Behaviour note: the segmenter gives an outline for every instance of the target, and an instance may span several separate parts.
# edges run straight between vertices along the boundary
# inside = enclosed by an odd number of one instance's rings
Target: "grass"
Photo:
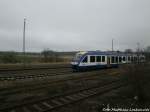
[[[144,63],[142,64],[136,64],[129,66],[131,67],[126,68],[127,73],[126,76],[127,81],[131,86],[133,90],[134,98],[136,100],[139,102],[145,102],[147,98],[145,91],[145,87],[148,83],[149,85],[150,75],[149,77],[150,69],[150,65],[148,64],[144,64]]]

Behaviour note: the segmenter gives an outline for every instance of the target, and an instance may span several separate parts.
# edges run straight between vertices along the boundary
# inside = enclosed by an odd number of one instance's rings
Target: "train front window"
[[[101,62],[101,56],[96,56],[96,62]]]
[[[81,57],[83,55],[79,54],[76,54],[75,59],[74,57],[73,61],[78,61]]]
[[[90,62],[95,62],[95,56],[90,56]]]
[[[85,63],[87,63],[87,55],[83,60],[82,62]]]
[[[76,59],[79,59],[81,56],[82,55],[76,55]]]

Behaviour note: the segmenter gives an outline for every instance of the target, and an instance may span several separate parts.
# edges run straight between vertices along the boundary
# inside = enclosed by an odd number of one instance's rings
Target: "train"
[[[116,68],[121,64],[128,64],[138,62],[145,62],[145,56],[143,54],[133,53],[116,52],[114,51],[84,51],[80,52],[76,53],[76,54],[73,58],[71,62],[71,64],[73,71],[81,71],[97,69],[110,68]]]

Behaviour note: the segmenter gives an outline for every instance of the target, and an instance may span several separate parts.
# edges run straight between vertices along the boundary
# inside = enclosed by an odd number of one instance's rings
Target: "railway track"
[[[51,64],[49,65],[44,65],[46,66],[42,65],[44,66],[40,65],[31,65],[25,66],[25,67],[20,65],[20,66],[15,67],[9,66],[11,67],[1,67],[0,70],[0,74],[1,72],[5,72],[20,71],[28,71],[33,70],[37,70],[41,69],[39,70],[46,69],[54,69],[58,68],[56,69],[61,68],[71,68],[71,65],[69,64]]]
[[[59,75],[59,76],[67,74],[69,74],[73,73],[71,68],[69,67],[65,67],[67,68],[61,68],[57,69],[59,68],[48,69],[43,71],[42,69],[42,72],[39,68],[38,70],[40,71],[35,70],[37,71],[23,72],[25,71],[19,72],[17,70],[17,73],[15,72],[16,73],[8,71],[6,72],[0,73],[0,81],[12,81],[23,80],[27,79],[42,78],[47,78],[47,77]]]
[[[5,75],[1,75],[0,77],[0,81],[13,81],[26,79],[41,78],[52,76],[60,75],[64,75],[72,72],[72,70],[67,68],[63,70],[60,70],[60,72],[58,72],[58,69],[52,70],[54,71],[48,71],[50,72],[45,71],[45,73],[27,73],[29,74],[25,73],[22,75],[20,72],[21,75],[18,74],[20,73],[15,74],[11,73],[13,74]]]
[[[52,97],[40,99],[26,103],[25,103],[14,105],[0,109],[0,112],[48,112],[52,110],[57,109],[61,107],[63,107],[69,104],[73,104],[74,103],[88,98],[98,94],[103,94],[112,90],[121,88],[121,87],[126,85],[126,84],[119,80],[116,80],[106,84],[99,86],[97,86],[89,88],[85,88],[81,90],[75,91],[70,93],[66,93],[61,95],[57,95]]]
[[[68,81],[87,80],[100,75],[101,77],[105,77],[106,79],[106,75],[114,75],[116,78],[116,74],[118,74],[118,72],[117,72],[113,69],[106,69],[108,70],[94,71],[84,72],[78,73],[66,74],[62,77],[61,78],[56,76],[57,78],[51,80],[51,78],[49,78],[49,82],[39,83],[23,85],[20,86],[19,84],[17,87],[8,88],[10,87],[6,88],[4,88],[0,89],[0,97],[1,95],[0,99],[2,99],[1,101],[3,101],[3,97],[4,98],[6,98],[8,94],[9,95],[18,94],[19,92],[19,94],[23,92],[23,91],[26,92],[35,91],[42,90],[47,87],[51,86],[53,84],[60,84]]]
[[[118,78],[117,77],[117,75],[115,75],[120,73],[115,71],[113,73],[112,70],[110,70],[106,71],[103,71],[99,72],[101,71],[90,72],[78,73],[78,76],[75,75],[77,75],[76,73],[72,74],[74,77],[70,77],[70,75],[67,79],[67,77],[55,79],[53,80],[45,81],[41,83],[41,82],[33,84],[28,84],[26,85],[22,84],[24,85],[19,85],[15,87],[5,87],[0,89],[0,96],[4,97],[4,96],[13,94],[20,93],[25,90],[28,91],[30,91],[39,90],[49,86],[53,84],[59,84],[69,81],[87,80],[98,76],[101,76],[102,80],[104,76],[105,78],[107,74],[107,78],[112,77]],[[109,74],[108,71],[110,72]]]

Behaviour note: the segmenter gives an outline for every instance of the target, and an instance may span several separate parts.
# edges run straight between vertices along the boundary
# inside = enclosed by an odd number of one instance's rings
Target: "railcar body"
[[[140,62],[144,62],[145,60],[145,56],[142,55],[138,56],[136,55],[138,54],[130,54],[114,52],[109,52],[93,51],[88,51],[86,52],[78,52],[73,59],[71,63],[72,67],[72,68],[74,71],[78,71],[92,69],[98,69],[105,68],[118,67],[120,63],[121,64],[136,62],[140,60]]]

